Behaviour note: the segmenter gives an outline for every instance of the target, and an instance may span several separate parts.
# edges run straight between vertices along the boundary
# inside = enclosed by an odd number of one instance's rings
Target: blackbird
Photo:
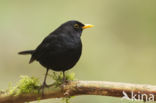
[[[86,24],[86,25],[80,22],[75,20],[71,20],[66,22],[59,27],[48,35],[35,50],[28,50],[19,52],[19,54],[25,55],[26,54],[30,54],[31,56],[29,63],[31,63],[36,60],[37,61],[43,66],[46,68],[46,72],[42,86],[44,90],[44,87],[47,86],[46,81],[47,76],[49,69],[56,71],[62,71],[63,73],[63,80],[65,80],[65,71],[70,69],[76,64],[79,59],[81,55],[82,49],[81,34],[84,29],[87,28],[93,27],[94,26],[90,24]]]

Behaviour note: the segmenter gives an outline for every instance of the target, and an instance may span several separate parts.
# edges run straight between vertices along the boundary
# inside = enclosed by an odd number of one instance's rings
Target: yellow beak
[[[94,25],[89,24],[85,24],[82,28],[84,29],[93,27]]]

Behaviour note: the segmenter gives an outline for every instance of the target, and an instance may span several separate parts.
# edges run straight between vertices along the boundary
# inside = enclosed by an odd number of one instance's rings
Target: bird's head
[[[72,21],[68,21],[61,25],[61,28],[67,31],[68,32],[73,32],[77,33],[81,35],[81,34],[84,29],[93,27],[93,25],[89,24],[84,24],[80,22],[75,20],[70,20]]]

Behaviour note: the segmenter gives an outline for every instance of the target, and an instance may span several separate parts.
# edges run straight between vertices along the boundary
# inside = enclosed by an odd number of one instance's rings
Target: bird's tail
[[[27,51],[22,51],[17,54],[19,54],[23,55],[32,54],[34,53],[34,50],[25,50]]]

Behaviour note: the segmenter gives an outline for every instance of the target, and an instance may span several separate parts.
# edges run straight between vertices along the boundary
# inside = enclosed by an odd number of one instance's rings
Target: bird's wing
[[[29,62],[30,63],[34,61],[35,60],[37,60],[41,57],[48,51],[50,50],[53,51],[54,47],[52,46],[55,46],[50,44],[55,44],[57,42],[57,38],[56,40],[55,36],[50,36],[50,35],[46,37],[42,42],[36,49],[34,53],[33,53],[31,58]]]

